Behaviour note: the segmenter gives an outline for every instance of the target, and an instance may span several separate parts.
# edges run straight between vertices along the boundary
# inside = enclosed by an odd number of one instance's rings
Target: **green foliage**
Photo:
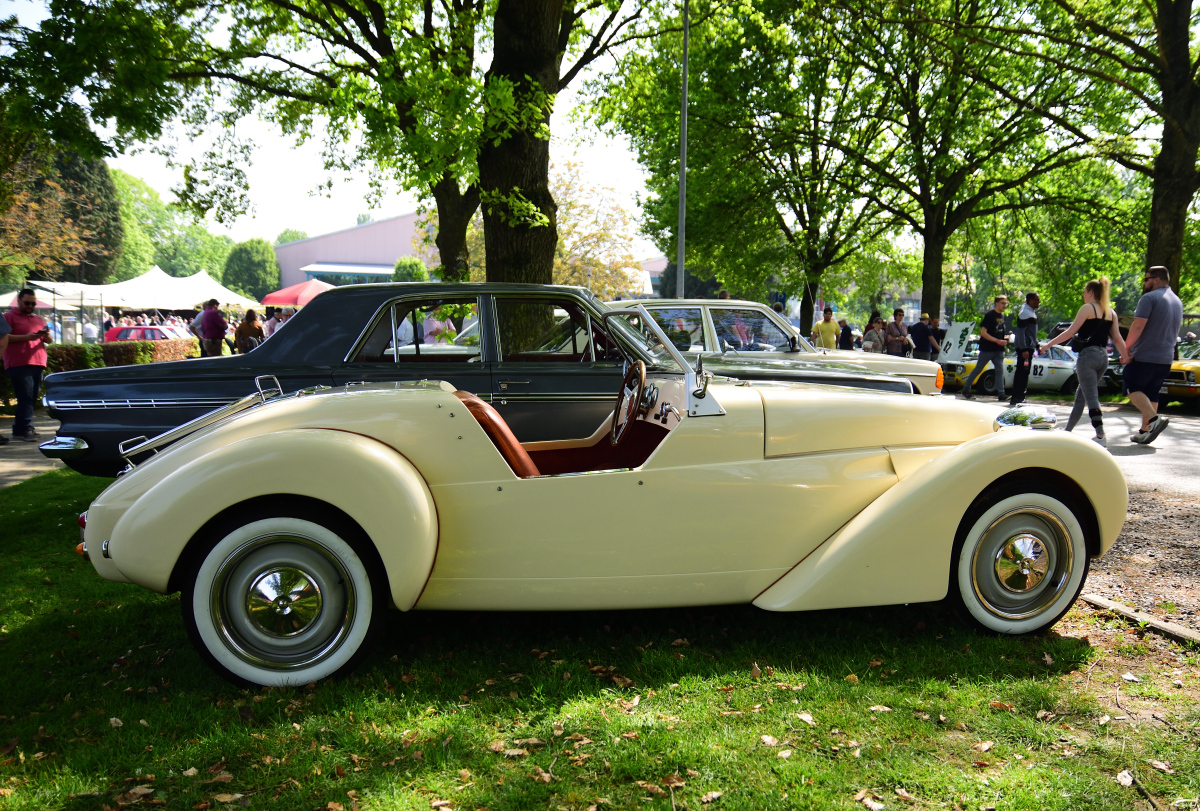
[[[280,269],[272,246],[264,239],[252,239],[235,245],[226,260],[222,277],[223,283],[257,300],[280,288]]]
[[[309,238],[307,232],[297,229],[287,228],[276,237],[274,245],[278,245]]]
[[[87,229],[89,236],[86,240],[87,248],[78,265],[63,265],[62,276],[66,280],[96,284],[106,284],[116,275],[125,241],[118,194],[107,165],[101,160],[88,160],[73,153],[59,153],[55,159],[55,166],[61,178],[69,183],[74,191],[66,215]]]
[[[104,351],[104,344],[51,344],[47,349],[47,373],[102,367],[105,366]]]
[[[396,260],[392,282],[428,282],[430,277],[428,269],[418,257],[412,256],[404,256]]]
[[[368,213],[357,214],[356,225],[360,226],[374,222],[372,215]]]
[[[0,85],[4,96],[0,106],[0,175],[6,172],[33,145],[69,150],[91,160],[113,155],[135,141],[158,137],[162,122],[172,118],[181,108],[180,86],[169,78],[190,41],[188,29],[195,21],[187,4],[142,3],[131,0],[55,0],[50,6],[51,14],[34,29],[19,26],[14,16],[0,22],[0,35],[5,46],[0,56]],[[5,201],[0,189],[0,209]],[[92,127],[104,127],[100,135]]]
[[[143,181],[119,170],[114,170],[113,177],[121,203],[123,219],[135,220],[153,247],[153,262],[171,276],[188,276],[205,269],[214,279],[220,281],[225,262],[234,244],[228,236],[211,234],[204,225],[193,220],[189,216],[166,205],[155,190]]]
[[[117,282],[134,278],[148,271],[154,265],[155,248],[137,218],[134,207],[122,204],[120,210],[124,233],[124,242],[121,256],[114,270],[112,281]]]
[[[711,271],[688,268],[684,281],[684,297],[691,299],[715,299],[722,288],[722,284],[712,277]],[[675,263],[671,262],[661,271],[659,279],[659,290],[661,298],[675,298],[677,286],[677,268]]]

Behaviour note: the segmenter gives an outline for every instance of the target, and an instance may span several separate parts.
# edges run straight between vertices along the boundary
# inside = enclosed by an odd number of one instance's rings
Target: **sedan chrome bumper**
[[[84,458],[90,450],[88,444],[84,439],[76,437],[57,436],[53,439],[40,444],[39,448],[44,455],[49,458],[65,460],[74,460]]]

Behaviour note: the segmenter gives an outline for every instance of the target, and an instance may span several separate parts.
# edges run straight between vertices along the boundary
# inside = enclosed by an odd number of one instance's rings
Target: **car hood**
[[[727,355],[713,358],[703,358],[703,369],[718,375],[751,380],[778,380],[786,382],[823,383],[844,386],[853,386],[876,390],[912,393],[911,383],[905,378],[856,365],[835,361],[806,359],[802,356],[784,359],[733,357]]]
[[[905,397],[844,388],[791,386],[767,383],[752,384],[763,398],[765,417],[765,456],[771,457],[869,447],[956,445],[993,432],[993,424],[998,412],[994,407],[947,398]]]

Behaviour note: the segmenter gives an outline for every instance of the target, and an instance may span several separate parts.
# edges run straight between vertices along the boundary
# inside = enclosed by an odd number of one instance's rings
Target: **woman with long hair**
[[[1103,447],[1108,448],[1102,419],[1098,391],[1099,382],[1108,367],[1107,345],[1110,339],[1122,357],[1128,355],[1125,343],[1119,331],[1117,314],[1109,304],[1109,278],[1087,281],[1083,294],[1084,303],[1070,326],[1062,333],[1042,346],[1038,354],[1050,347],[1069,341],[1077,354],[1076,371],[1077,386],[1073,408],[1065,430],[1071,431],[1080,420],[1085,402],[1088,408],[1089,417],[1096,434],[1094,440]]]
[[[241,354],[248,353],[262,343],[266,336],[258,318],[257,313],[253,310],[248,310],[243,320],[236,330],[234,336],[237,352]]]

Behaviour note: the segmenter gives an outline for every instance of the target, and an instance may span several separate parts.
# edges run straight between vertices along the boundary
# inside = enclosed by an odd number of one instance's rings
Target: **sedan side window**
[[[382,316],[353,360],[359,363],[441,363],[479,362],[481,357],[480,329],[476,298],[436,298],[396,303]]]
[[[568,300],[536,299],[509,299],[497,297],[495,301],[502,362],[578,362],[591,360],[587,315],[580,305]]]
[[[788,336],[763,313],[752,309],[728,308],[714,308],[710,309],[718,341],[737,351],[782,351],[788,349]]]
[[[676,347],[682,352],[702,352],[706,350],[702,313],[697,306],[687,308],[657,308],[648,310],[664,331]]]

